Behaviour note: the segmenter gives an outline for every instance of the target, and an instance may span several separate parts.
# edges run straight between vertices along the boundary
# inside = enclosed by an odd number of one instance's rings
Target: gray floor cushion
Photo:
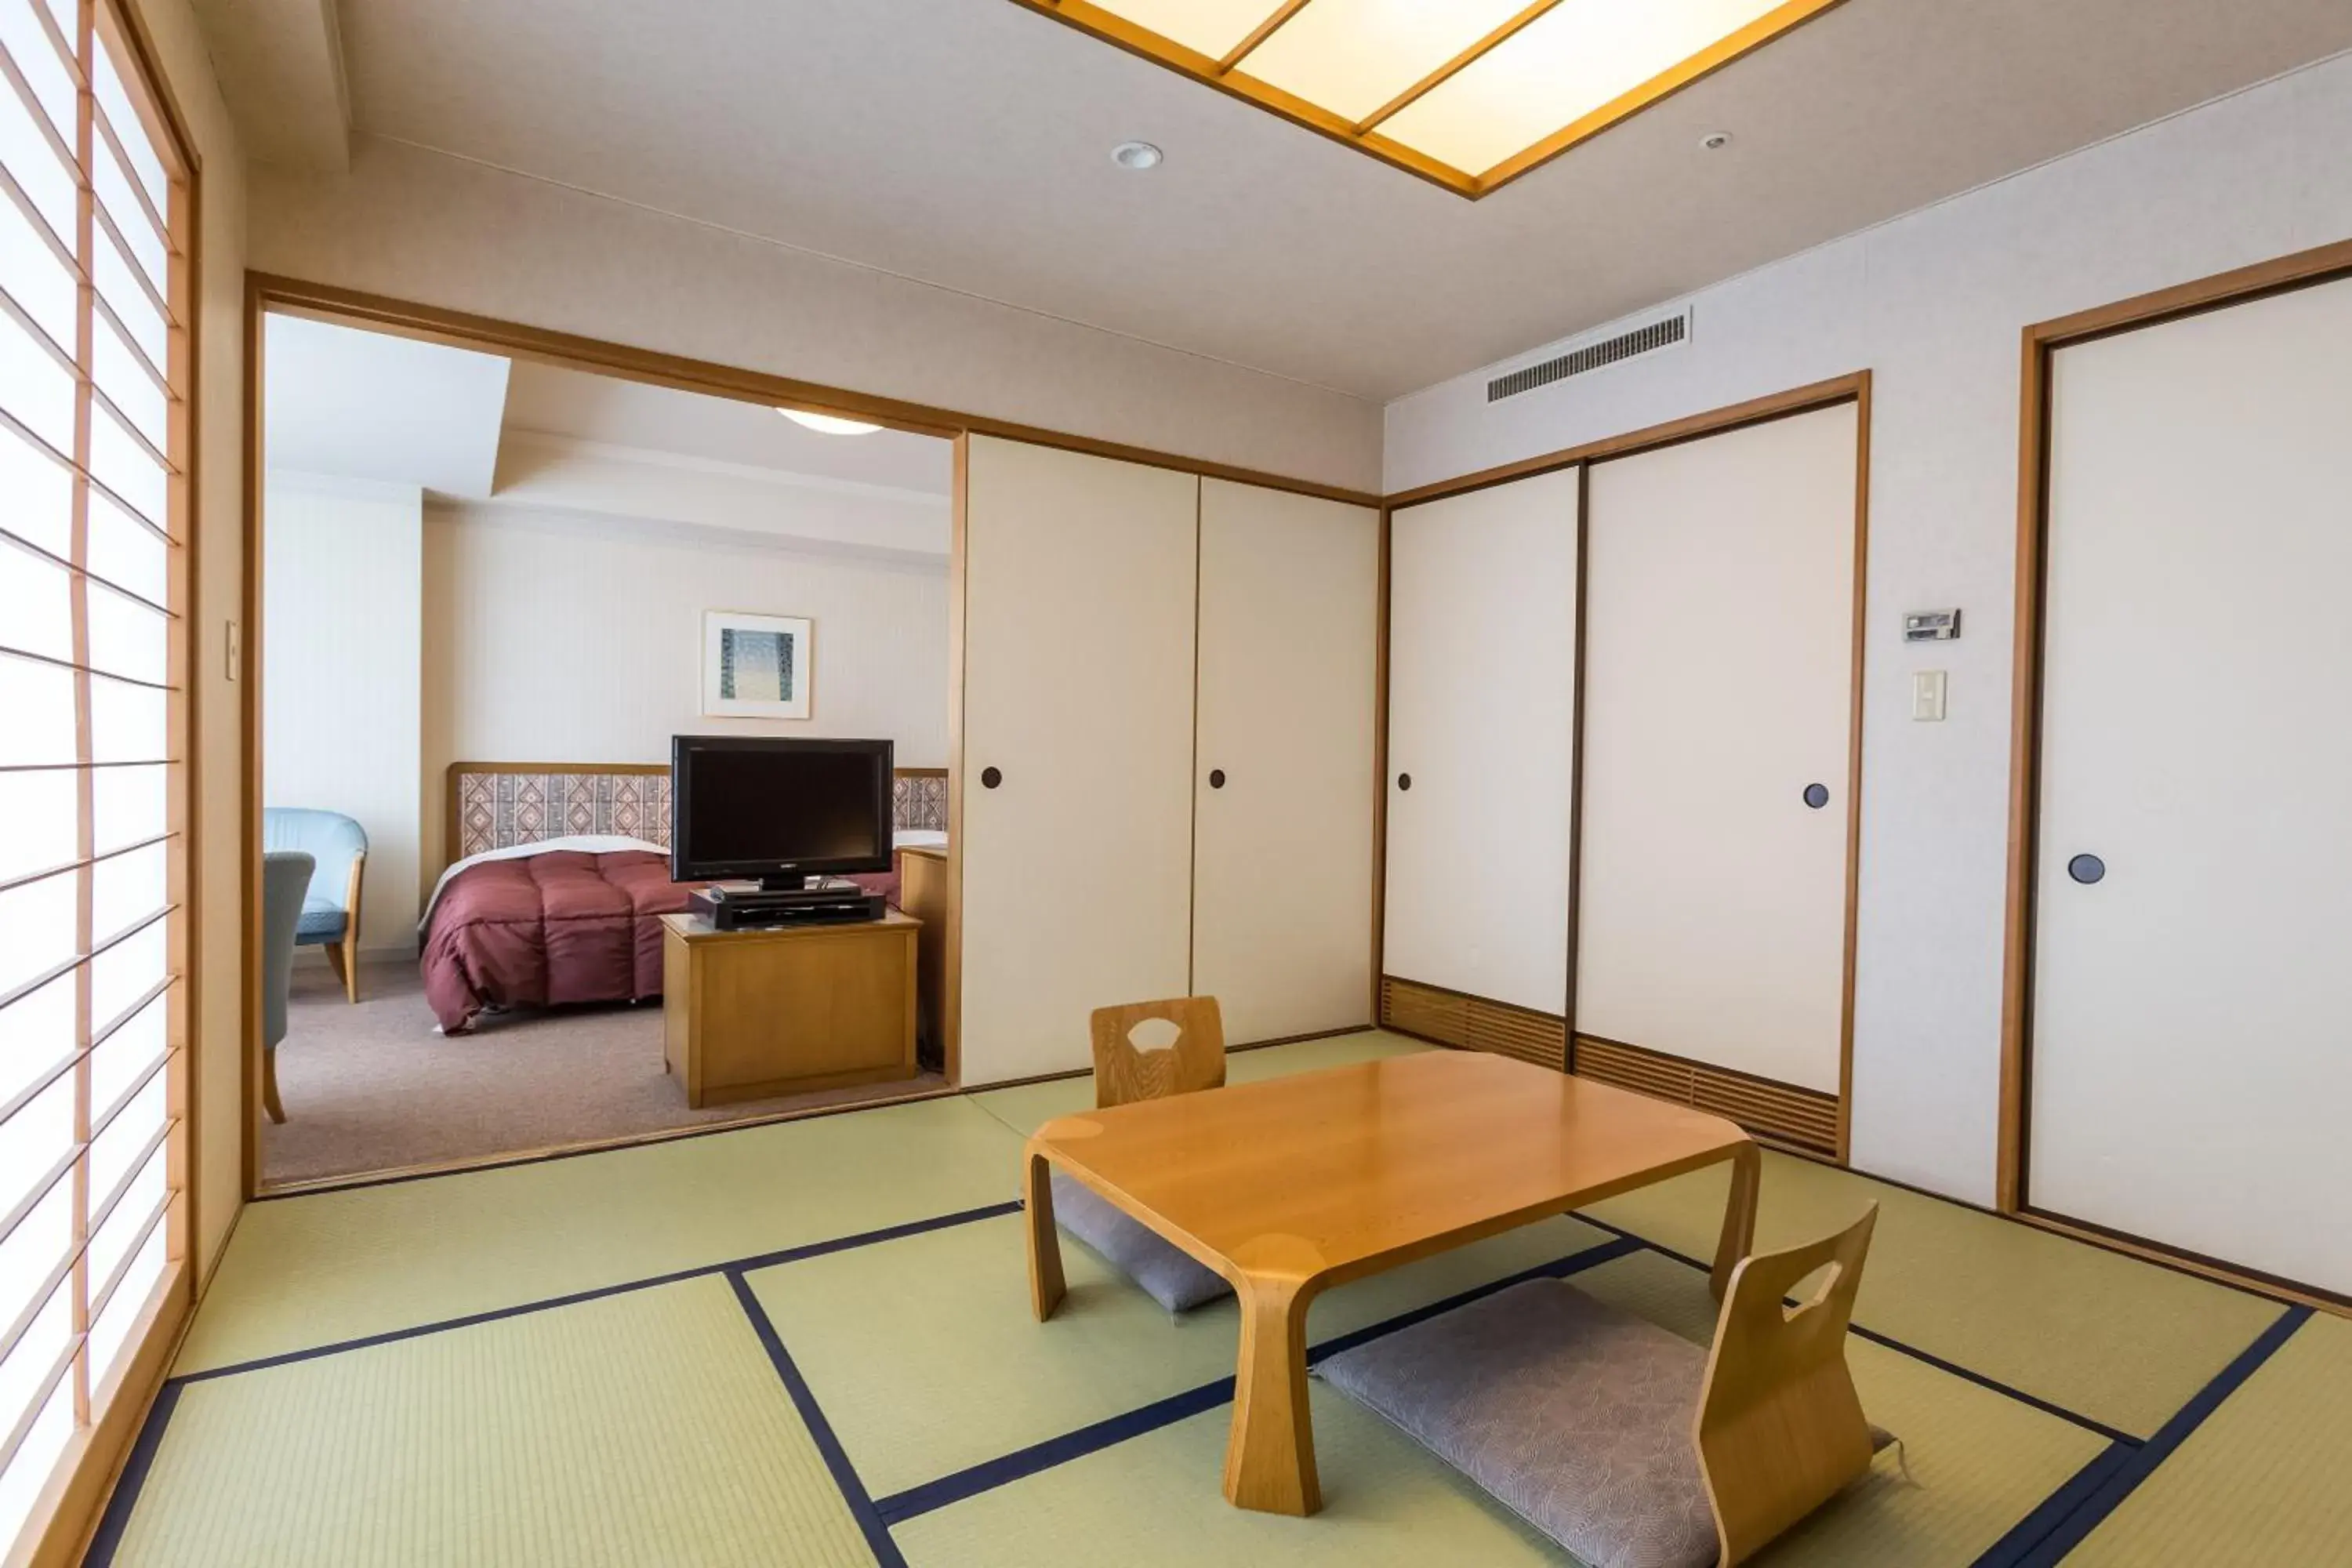
[[[1703,1568],[1717,1562],[1718,1541],[1690,1434],[1705,1372],[1706,1350],[1660,1327],[1595,1300],[1561,1280],[1530,1280],[1327,1359],[1317,1373],[1428,1447],[1591,1568]]]
[[[1183,1311],[1232,1293],[1231,1287],[1222,1277],[1057,1170],[1050,1174],[1055,1217],[1059,1226],[1102,1256],[1171,1313]]]

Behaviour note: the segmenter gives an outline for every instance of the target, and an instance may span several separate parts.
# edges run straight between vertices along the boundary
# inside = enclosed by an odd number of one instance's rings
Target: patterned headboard
[[[447,770],[447,811],[444,853],[446,860],[565,836],[610,835],[640,838],[667,847],[671,832],[671,784],[668,766],[659,764],[500,763],[460,762]],[[894,827],[944,831],[948,825],[945,769],[898,769],[894,787]]]

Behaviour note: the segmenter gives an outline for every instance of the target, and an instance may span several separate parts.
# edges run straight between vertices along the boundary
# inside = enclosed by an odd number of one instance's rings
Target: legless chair
[[[1874,1205],[1846,1230],[1802,1247],[1746,1258],[1731,1274],[1711,1352],[1553,1279],[1528,1281],[1325,1360],[1316,1373],[1434,1452],[1582,1562],[1609,1568],[1734,1568],[1868,1470],[1874,1450],[1891,1440],[1866,1424],[1843,1356],[1847,1328],[1877,1209]],[[1785,1292],[1825,1264],[1832,1271],[1807,1301],[1787,1308]]]
[[[1090,1016],[1097,1109],[1222,1087],[1225,1080],[1225,1058],[1221,1012],[1214,997],[1188,997],[1097,1009]],[[1170,1312],[1178,1313],[1230,1293],[1231,1286],[1219,1275],[1057,1170],[1051,1176],[1054,1211],[1058,1226],[1122,1271]],[[1135,1045],[1131,1034],[1147,1020],[1162,1020],[1178,1027],[1177,1039],[1163,1048],[1145,1048]]]

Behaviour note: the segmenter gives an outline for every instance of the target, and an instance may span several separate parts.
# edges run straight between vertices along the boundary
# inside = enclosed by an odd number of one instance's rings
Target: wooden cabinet
[[[1371,943],[1379,551],[1379,514],[1368,509],[1213,479],[1202,481],[1199,559],[1197,752],[1193,775],[1192,990],[1219,998],[1228,1041],[1235,1045],[1367,1025],[1371,1018]]]
[[[1400,510],[1391,519],[1384,974],[1559,1018],[1567,1007],[1580,476],[1567,469]]]
[[[677,913],[663,917],[665,1062],[694,1107],[916,1076],[915,1044],[918,921],[894,910],[880,921],[719,932],[702,917]]]

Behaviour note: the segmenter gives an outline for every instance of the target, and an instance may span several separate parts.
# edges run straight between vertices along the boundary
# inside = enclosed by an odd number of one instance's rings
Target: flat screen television
[[[780,890],[801,888],[806,876],[887,871],[892,866],[894,749],[889,740],[826,740],[678,735],[672,739],[672,875],[680,881],[757,877],[764,887]]]

